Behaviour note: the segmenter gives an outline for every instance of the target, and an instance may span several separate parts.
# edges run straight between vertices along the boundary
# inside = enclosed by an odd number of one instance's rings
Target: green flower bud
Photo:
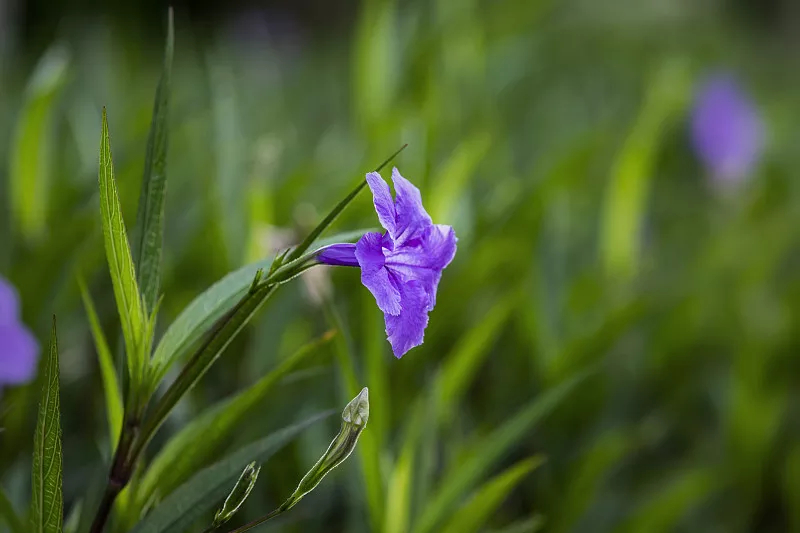
[[[326,452],[302,479],[294,492],[280,508],[281,512],[287,510],[297,504],[303,496],[314,489],[329,472],[345,461],[355,448],[360,434],[366,426],[369,414],[368,390],[365,386],[356,397],[347,404],[342,413],[342,423],[340,431],[330,444]]]
[[[219,509],[215,515],[212,527],[216,528],[228,521],[236,513],[247,498],[255,485],[261,466],[256,466],[256,462],[252,462],[246,466],[235,485],[224,502],[223,506]]]

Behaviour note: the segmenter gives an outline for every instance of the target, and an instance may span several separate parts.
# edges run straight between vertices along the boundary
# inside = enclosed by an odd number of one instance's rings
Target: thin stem
[[[131,450],[138,433],[139,426],[138,417],[126,417],[120,432],[120,436],[102,499],[90,529],[90,533],[102,533],[117,497],[130,480],[132,469],[132,465],[135,460],[131,456]]]
[[[227,533],[242,533],[251,529],[271,519],[276,517],[281,514],[286,510],[283,505],[268,514],[246,524],[240,527],[230,531]]]

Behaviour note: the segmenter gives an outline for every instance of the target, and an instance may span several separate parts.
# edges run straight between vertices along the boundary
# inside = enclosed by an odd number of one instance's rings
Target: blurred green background
[[[410,144],[395,163],[420,189],[433,220],[454,226],[460,241],[456,259],[445,272],[424,345],[395,361],[385,340],[382,315],[354,269],[318,269],[280,290],[181,405],[150,447],[150,459],[172,433],[210,405],[251,384],[307,342],[336,327],[340,333],[271,391],[224,444],[229,451],[312,413],[345,405],[343,377],[352,371],[370,391],[371,419],[356,454],[290,513],[263,531],[498,532],[800,532],[800,274],[800,104],[797,63],[800,14],[797,2],[638,0],[369,0],[338,3],[308,1],[175,4],[176,44],[172,88],[161,332],[198,293],[228,272],[295,242],[367,172],[405,142]],[[74,519],[106,474],[109,447],[100,372],[76,277],[85,276],[108,339],[119,339],[119,325],[104,254],[96,190],[101,107],[107,106],[117,179],[127,225],[133,227],[166,26],[165,4],[75,1],[0,2],[0,273],[19,287],[25,320],[45,346],[52,313],[59,316],[66,514]],[[755,170],[737,185],[715,183],[692,151],[688,127],[694,93],[703,76],[720,68],[738,75],[766,124],[766,146]],[[3,390],[0,408],[0,483],[21,513],[28,504],[30,461],[39,383]],[[233,523],[263,515],[284,500],[336,432],[334,419],[315,426],[263,467],[257,488]],[[337,221],[335,231],[377,225],[367,192]],[[552,410],[536,403],[551,387],[585,376]]]

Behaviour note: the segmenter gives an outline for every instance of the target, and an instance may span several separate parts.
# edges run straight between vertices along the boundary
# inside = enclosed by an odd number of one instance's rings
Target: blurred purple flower
[[[696,95],[691,121],[691,135],[695,152],[716,179],[726,182],[738,182],[753,170],[762,152],[763,147],[764,127],[755,105],[731,75],[718,74],[709,78],[700,88]]]
[[[36,340],[25,326],[19,322],[19,301],[16,289],[0,276],[0,386],[23,383],[32,379],[35,374],[39,348]]]
[[[323,249],[318,257],[321,262],[332,265],[361,267],[361,282],[370,290],[384,314],[387,334],[395,356],[399,358],[412,348],[421,344],[428,321],[428,312],[435,307],[437,287],[443,270],[452,260],[456,252],[456,237],[452,226],[434,224],[422,205],[420,191],[394,168],[391,174],[397,198],[393,201],[389,187],[377,172],[367,174],[366,179],[373,195],[375,208],[381,225],[386,229],[385,233],[370,232],[362,236],[357,244],[336,244]]]

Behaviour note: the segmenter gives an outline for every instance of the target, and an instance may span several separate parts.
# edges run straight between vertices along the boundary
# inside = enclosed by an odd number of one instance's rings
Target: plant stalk
[[[101,502],[90,529],[90,533],[102,533],[117,497],[130,480],[132,471],[132,467],[135,460],[131,455],[133,445],[139,432],[139,423],[138,418],[126,417],[120,435],[109,474],[106,487]]]
[[[268,514],[250,522],[246,524],[228,532],[229,533],[242,533],[262,524],[267,521],[271,519],[276,517],[281,514],[287,509],[284,504],[280,507],[274,510]]]

